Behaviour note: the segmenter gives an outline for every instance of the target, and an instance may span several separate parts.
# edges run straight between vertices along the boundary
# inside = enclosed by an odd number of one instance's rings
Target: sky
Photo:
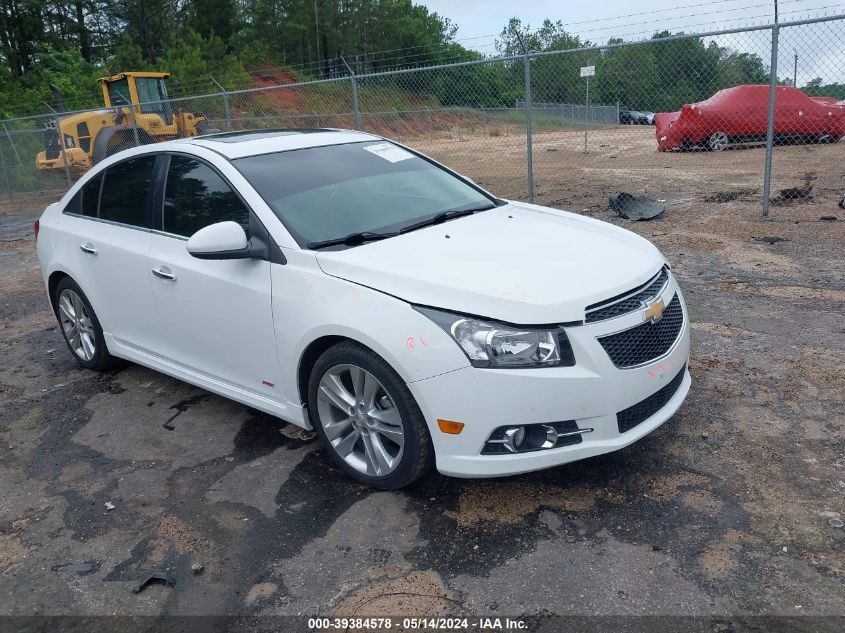
[[[693,33],[772,23],[774,16],[774,0],[602,0],[595,2],[558,0],[414,0],[453,22],[458,28],[456,40],[466,47],[491,55],[496,55],[495,40],[512,16],[518,17],[533,30],[539,27],[545,18],[562,21],[567,31],[597,44],[604,43],[611,37],[621,37],[625,40],[648,39],[654,31],[666,30]],[[845,81],[845,24],[838,22],[783,30],[778,64],[780,77],[793,75],[794,52],[799,53],[798,74],[799,85],[819,75],[826,81]],[[779,0],[779,18],[781,22],[803,19],[822,15],[845,14],[845,0]],[[758,53],[768,65],[770,53],[768,32],[723,37],[716,40],[719,45],[742,51]]]

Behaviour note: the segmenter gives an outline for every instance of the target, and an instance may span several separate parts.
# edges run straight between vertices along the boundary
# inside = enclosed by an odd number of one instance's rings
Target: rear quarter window
[[[98,208],[102,175],[98,175],[90,180],[78,191],[65,208],[63,212],[81,215],[87,217],[98,217]]]

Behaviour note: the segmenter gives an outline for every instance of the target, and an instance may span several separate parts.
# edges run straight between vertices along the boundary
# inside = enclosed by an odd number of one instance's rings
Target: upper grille
[[[683,310],[677,293],[663,312],[663,318],[655,323],[648,322],[612,335],[598,338],[599,342],[608,354],[615,365],[620,368],[628,368],[640,365],[660,357],[670,350],[680,333],[683,322]]]
[[[617,421],[619,432],[623,433],[635,427],[653,415],[667,404],[675,394],[681,385],[685,373],[686,365],[684,365],[672,381],[655,393],[636,404],[617,413]]]
[[[665,285],[668,279],[668,273],[665,266],[651,279],[644,284],[625,293],[597,303],[587,306],[585,322],[590,323],[614,318],[637,310],[650,300],[658,295]]]

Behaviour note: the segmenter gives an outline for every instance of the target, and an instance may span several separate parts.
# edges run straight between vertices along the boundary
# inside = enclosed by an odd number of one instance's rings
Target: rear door
[[[213,223],[229,220],[239,223],[250,236],[264,228],[228,182],[212,165],[192,156],[171,153],[168,157],[167,172],[158,195],[162,205],[156,204],[156,230],[152,234],[147,268],[158,316],[151,325],[155,330],[159,354],[192,371],[209,376],[257,395],[280,400],[274,386],[278,381],[279,368],[272,317],[270,262],[262,259],[224,260],[205,260],[192,257],[186,250],[187,239],[200,229]]]
[[[105,333],[120,342],[144,348],[150,344],[148,324],[153,308],[147,263],[152,217],[150,190],[156,155],[145,155],[116,163],[86,183],[64,211],[69,217],[62,223],[71,240],[70,248],[74,259],[73,273],[95,310]]]

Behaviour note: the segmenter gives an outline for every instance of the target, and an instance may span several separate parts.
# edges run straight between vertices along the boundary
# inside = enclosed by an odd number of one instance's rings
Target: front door
[[[208,260],[193,258],[186,249],[187,238],[205,226],[226,220],[236,221],[249,231],[251,212],[217,171],[207,163],[188,156],[173,154],[169,158],[163,196],[161,231],[151,234],[148,265],[158,319],[149,325],[156,330],[157,354],[189,370],[223,383],[229,387],[276,401],[282,400],[275,388],[279,373],[272,314],[271,289],[271,263],[262,259]]]

